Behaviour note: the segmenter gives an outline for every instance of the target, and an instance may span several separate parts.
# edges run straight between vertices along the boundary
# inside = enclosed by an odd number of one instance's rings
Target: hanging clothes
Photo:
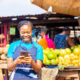
[[[50,48],[56,49],[55,48],[55,43],[46,35],[44,37],[47,41],[49,49]]]

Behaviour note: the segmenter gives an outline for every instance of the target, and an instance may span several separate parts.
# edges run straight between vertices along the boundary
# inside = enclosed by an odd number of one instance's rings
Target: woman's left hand
[[[25,57],[23,61],[23,63],[27,64],[31,64],[33,60],[31,56],[28,54],[28,57]]]

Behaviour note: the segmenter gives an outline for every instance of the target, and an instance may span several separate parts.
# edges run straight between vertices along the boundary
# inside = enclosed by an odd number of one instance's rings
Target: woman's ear
[[[21,31],[20,33],[19,31],[20,35],[21,37],[22,35]]]

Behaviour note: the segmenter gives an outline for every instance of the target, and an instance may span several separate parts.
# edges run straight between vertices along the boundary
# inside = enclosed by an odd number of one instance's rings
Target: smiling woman
[[[37,72],[38,73],[39,73],[41,69],[42,65],[43,57],[43,51],[42,47],[38,44],[32,41],[32,32],[33,26],[31,22],[27,21],[21,21],[18,25],[18,29],[20,33],[21,39],[21,40],[11,43],[11,44],[8,51],[7,57],[8,65],[8,69],[13,71],[10,77],[10,80],[24,80],[22,79],[27,80],[38,80]],[[23,52],[28,53],[28,54],[27,58],[26,56],[22,56],[21,53]]]
[[[23,25],[20,29],[20,34],[22,38],[23,42],[27,42],[30,43],[31,42],[32,32],[32,28],[30,27],[27,26],[29,25]]]

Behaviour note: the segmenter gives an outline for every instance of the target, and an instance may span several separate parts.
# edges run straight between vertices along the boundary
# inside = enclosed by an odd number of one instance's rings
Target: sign
[[[15,29],[15,27],[11,27],[10,30],[10,35],[15,35],[16,34]]]

